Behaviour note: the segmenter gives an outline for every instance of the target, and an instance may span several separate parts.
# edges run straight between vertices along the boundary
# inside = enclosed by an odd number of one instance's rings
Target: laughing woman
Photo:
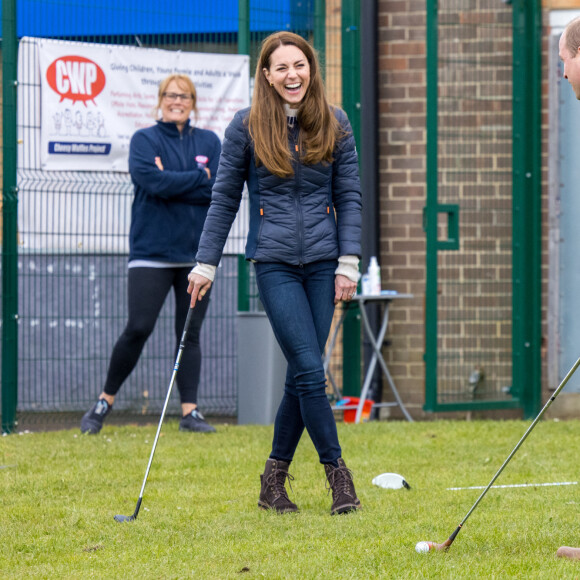
[[[350,125],[344,111],[328,105],[316,55],[311,45],[299,36],[288,32],[278,32],[264,39],[256,71],[252,108],[238,112],[226,131],[217,179],[213,189],[212,201],[196,257],[198,264],[189,276],[192,307],[204,298],[211,286],[229,230],[238,210],[245,181],[248,186],[250,198],[250,224],[245,257],[253,262],[261,300],[288,364],[284,393],[275,422],[272,449],[262,475],[258,506],[282,513],[299,511],[288,497],[285,484],[290,464],[305,427],[317,451],[333,495],[331,515],[353,511],[360,507],[351,473],[343,460],[333,413],[326,395],[326,381],[322,360],[322,354],[329,332],[336,302],[350,300],[356,290],[360,252],[361,198],[356,149]]]

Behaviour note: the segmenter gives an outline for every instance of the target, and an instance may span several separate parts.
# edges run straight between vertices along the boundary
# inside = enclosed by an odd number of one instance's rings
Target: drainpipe
[[[377,48],[378,36],[377,31],[378,11],[377,0],[366,0],[361,3],[361,55],[361,135],[360,142],[361,156],[360,165],[363,207],[362,256],[361,271],[366,272],[371,256],[380,256],[380,242],[379,238],[380,226],[378,164],[378,63]],[[366,305],[370,323],[376,336],[380,322],[380,307],[376,305]],[[380,369],[376,370],[371,386],[371,390],[374,400],[381,401],[382,395],[382,382]],[[363,350],[366,369],[372,356],[372,348],[365,336]]]

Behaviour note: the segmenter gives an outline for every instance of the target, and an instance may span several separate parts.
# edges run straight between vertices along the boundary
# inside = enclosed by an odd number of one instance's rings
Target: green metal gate
[[[540,405],[540,236],[541,157],[540,70],[541,6],[539,1],[514,0],[513,4],[484,0],[427,0],[427,204],[423,211],[427,241],[426,335],[425,346],[426,394],[425,411],[447,411],[522,408],[525,417],[535,416]]]

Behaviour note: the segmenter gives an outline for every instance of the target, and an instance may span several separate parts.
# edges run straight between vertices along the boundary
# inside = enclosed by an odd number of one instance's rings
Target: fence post
[[[342,3],[342,19],[343,107],[349,118],[357,146],[360,146],[361,124],[361,108],[360,38],[360,0],[353,0],[352,2]],[[359,395],[361,388],[361,335],[360,312],[357,303],[348,305],[348,312],[343,325],[343,395]],[[359,158],[365,155],[359,148]]]
[[[18,283],[17,260],[17,121],[16,113],[17,84],[17,51],[18,43],[16,33],[16,0],[4,0],[2,9],[3,27],[2,50],[3,84],[3,183],[2,216],[3,220],[2,235],[2,360],[1,391],[2,433],[13,432],[16,422],[18,378]]]
[[[238,0],[238,54],[245,54],[249,55],[250,49],[250,0]]]
[[[528,1],[517,0],[513,7],[513,220],[513,337],[512,394],[522,399],[525,419],[536,415],[541,405],[541,305],[541,132],[541,48],[542,39],[541,4],[539,0]]]
[[[423,210],[423,226],[426,236],[426,288],[424,301],[425,323],[425,345],[424,349],[425,375],[425,404],[423,409],[428,412],[434,412],[437,406],[438,372],[438,339],[437,335],[438,317],[438,305],[437,288],[438,282],[437,259],[437,232],[438,172],[438,51],[439,22],[438,17],[438,0],[427,0],[426,63],[426,92],[427,96],[426,125],[427,138],[426,147],[427,185],[426,204]]]
[[[250,0],[238,0],[238,54],[245,54],[249,55],[250,49]],[[250,310],[250,293],[249,270],[249,264],[246,262],[244,254],[238,254],[238,312],[246,312]]]
[[[319,56],[319,60],[322,64],[321,71],[323,78],[326,78],[326,0],[315,0],[314,5],[314,29],[313,44]]]

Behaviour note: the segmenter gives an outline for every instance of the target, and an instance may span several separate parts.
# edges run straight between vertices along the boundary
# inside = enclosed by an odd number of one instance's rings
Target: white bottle
[[[368,271],[370,292],[368,293],[371,295],[376,296],[380,295],[381,291],[381,279],[380,268],[376,257],[372,256],[370,260]]]

